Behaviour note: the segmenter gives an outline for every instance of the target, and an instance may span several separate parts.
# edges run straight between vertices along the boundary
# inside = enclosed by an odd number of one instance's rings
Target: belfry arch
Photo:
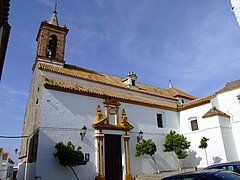
[[[49,37],[48,44],[47,49],[48,47],[47,51],[47,55],[49,59],[50,58],[51,59],[56,57],[57,43],[57,37],[56,35],[52,35]]]

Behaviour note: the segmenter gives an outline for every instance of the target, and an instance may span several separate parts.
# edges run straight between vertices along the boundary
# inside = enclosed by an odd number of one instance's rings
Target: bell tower
[[[37,43],[37,47],[35,63],[40,62],[57,65],[62,66],[63,66],[65,62],[64,59],[64,53],[66,40],[66,36],[69,30],[68,30],[66,26],[62,27],[59,26],[56,9],[56,5],[55,8],[51,17],[49,21],[42,21],[36,38]]]

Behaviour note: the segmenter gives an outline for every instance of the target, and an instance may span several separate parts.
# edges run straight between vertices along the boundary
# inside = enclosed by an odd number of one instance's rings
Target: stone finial
[[[122,116],[121,121],[122,123],[126,121],[127,123],[128,119],[124,108],[122,111]]]
[[[98,105],[96,117],[96,120],[97,122],[101,120],[103,116],[102,111],[100,105]]]

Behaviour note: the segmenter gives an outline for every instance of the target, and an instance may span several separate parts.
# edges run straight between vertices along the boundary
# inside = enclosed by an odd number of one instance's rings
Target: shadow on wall
[[[179,168],[179,166],[176,158],[171,155],[171,153],[167,153],[163,156],[159,155],[161,154],[156,154],[152,157],[154,157],[154,159],[149,156],[143,156],[143,157],[146,163],[147,160],[149,162],[145,165],[147,165],[151,166],[151,168],[154,174],[155,173],[167,171],[175,170]]]
[[[163,158],[158,154],[156,154],[154,155],[155,163],[153,159],[149,157],[149,160],[151,165],[155,171],[156,172],[160,172],[172,169],[172,165],[171,165]]]
[[[183,165],[184,167],[182,168],[191,168],[198,167],[202,159],[202,158],[198,156],[198,157],[196,156],[197,152],[193,150],[189,150],[188,153],[188,157],[187,155],[186,159],[183,160]]]

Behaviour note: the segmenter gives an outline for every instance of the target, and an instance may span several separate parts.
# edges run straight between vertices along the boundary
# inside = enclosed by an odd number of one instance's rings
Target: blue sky
[[[60,26],[66,24],[69,29],[65,52],[65,59],[66,63],[78,66],[111,75],[125,78],[130,71],[136,72],[139,82],[162,88],[168,88],[168,80],[172,81],[173,86],[197,97],[203,97],[214,93],[228,82],[239,79],[240,41],[240,29],[231,8],[230,0],[112,0],[58,0],[57,12]],[[31,80],[32,71],[36,50],[36,37],[41,21],[50,19],[56,0],[32,0],[27,2],[11,0],[9,23],[12,27],[0,87],[0,116],[1,122],[0,135],[21,135],[24,116]],[[15,160],[14,149],[20,147],[20,139],[0,139],[0,147],[9,152],[11,157]]]

